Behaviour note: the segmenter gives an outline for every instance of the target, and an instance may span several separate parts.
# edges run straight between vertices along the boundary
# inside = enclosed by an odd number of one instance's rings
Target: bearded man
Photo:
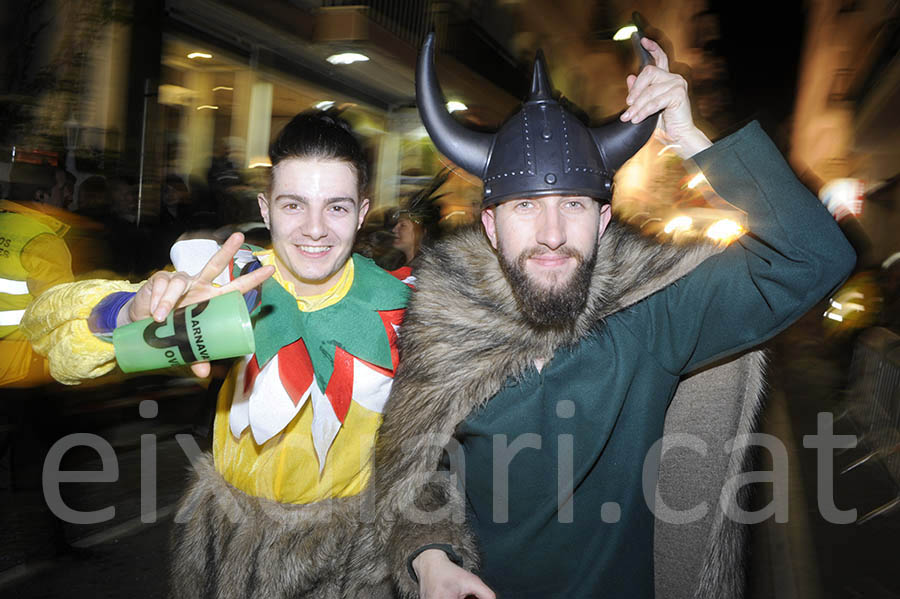
[[[714,144],[693,124],[685,80],[668,71],[668,57],[654,41],[638,37],[645,67],[627,78],[627,109],[612,123],[590,130],[554,99],[541,54],[537,57],[529,100],[494,134],[469,131],[447,114],[433,66],[433,39],[427,40],[417,66],[419,112],[435,145],[454,162],[484,181],[483,234],[474,232],[449,239],[423,254],[400,340],[401,361],[377,443],[374,484],[377,525],[394,580],[403,596],[433,599],[476,597],[741,597],[741,530],[718,506],[724,480],[745,468],[745,451],[720,435],[752,432],[762,386],[760,355],[745,353],[787,327],[848,276],[856,256],[831,217],[799,181],[755,122]],[[746,212],[750,231],[728,247],[664,245],[643,238],[611,217],[612,174],[649,139],[657,122],[685,158],[692,158],[717,193]],[[709,427],[718,446],[685,445],[696,460],[681,469],[677,497],[655,494],[662,444],[676,407],[688,421]],[[700,392],[684,375],[706,368]],[[708,515],[677,521],[690,512],[685,507],[703,506]],[[745,352],[737,362],[722,363],[722,359]]]

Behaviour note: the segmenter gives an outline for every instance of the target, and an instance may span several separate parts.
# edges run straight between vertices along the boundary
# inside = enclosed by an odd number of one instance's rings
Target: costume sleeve
[[[64,384],[75,385],[82,380],[101,376],[114,368],[115,360],[112,344],[96,337],[89,329],[88,322],[92,309],[109,294],[122,291],[136,291],[141,286],[124,281],[114,281],[97,279],[58,285],[47,290],[28,306],[19,327],[32,344],[36,352],[49,359],[51,377]]]
[[[624,312],[624,323],[663,367],[673,373],[686,373],[718,359],[762,343],[790,325],[845,280],[855,265],[856,254],[825,207],[801,184],[769,138],[755,122],[693,157],[697,164],[718,195],[746,212],[749,231],[724,251],[706,260],[689,274]]]
[[[464,498],[455,485],[431,482],[421,489],[414,501],[414,509],[423,514],[440,514],[434,524],[409,517],[408,512],[399,514],[401,521],[399,526],[395,526],[387,541],[388,556],[394,580],[402,597],[418,598],[418,580],[412,565],[415,558],[427,549],[437,549],[445,552],[450,560],[460,567],[472,570],[478,565],[474,538],[463,523],[453,521],[451,513],[464,513]]]
[[[71,282],[73,278],[71,267],[71,255],[64,240],[55,235],[49,234],[43,234],[34,238],[24,246],[21,256],[21,263],[28,273],[27,283],[30,293],[34,296],[38,296],[45,290],[53,286],[64,283]]]
[[[473,571],[479,562],[474,538],[465,523],[465,498],[449,472],[436,470],[446,442],[452,443],[447,434],[438,431],[442,423],[431,421],[432,427],[428,427],[419,410],[409,411],[413,402],[405,401],[414,394],[401,380],[399,385],[395,382],[391,400],[394,404],[385,413],[385,419],[379,432],[375,455],[375,481],[371,487],[376,493],[376,524],[392,576],[402,598],[418,598],[418,585],[411,561],[426,549],[441,549],[454,563]]]

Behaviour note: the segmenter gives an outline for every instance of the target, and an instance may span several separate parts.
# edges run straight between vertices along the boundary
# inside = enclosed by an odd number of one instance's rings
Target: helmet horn
[[[531,89],[528,101],[531,102],[553,99],[552,90],[552,86],[549,77],[543,52],[541,49],[538,49],[534,62]]]
[[[416,78],[416,97],[420,115],[427,131],[438,149],[453,162],[474,175],[481,177],[486,167],[492,146],[494,135],[469,130],[454,119],[446,109],[445,100],[438,81],[434,64],[434,32],[428,34],[418,59]]]
[[[655,128],[658,116],[654,115],[637,124],[620,121],[618,116],[614,117],[604,125],[591,129],[591,134],[600,151],[605,167],[611,172],[616,171],[644,145],[651,137]]]
[[[621,121],[618,115],[605,124],[591,129],[591,134],[600,151],[606,168],[612,172],[617,170],[647,142],[652,135],[658,120],[658,113],[637,124]],[[639,26],[637,31],[632,34],[632,43],[640,59],[640,69],[653,62],[648,51],[640,43],[643,33]],[[636,14],[635,21],[639,20]]]

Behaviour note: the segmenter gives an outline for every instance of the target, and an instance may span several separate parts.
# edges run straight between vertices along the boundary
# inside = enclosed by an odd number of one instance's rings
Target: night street
[[[197,599],[900,599],[900,0],[15,0],[0,10],[0,599],[108,598]]]

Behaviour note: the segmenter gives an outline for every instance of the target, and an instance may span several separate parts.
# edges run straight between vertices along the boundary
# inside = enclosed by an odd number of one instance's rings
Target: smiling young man
[[[298,115],[280,133],[270,149],[272,167],[269,189],[258,197],[262,217],[272,236],[272,249],[244,246],[236,233],[220,248],[203,239],[177,242],[171,254],[178,272],[157,272],[144,284],[92,281],[54,288],[46,301],[32,306],[26,320],[35,346],[51,356],[51,368],[59,379],[70,384],[114,368],[113,347],[87,333],[108,334],[113,328],[141,318],[165,319],[171,310],[235,288],[245,293],[253,322],[256,351],[235,363],[218,396],[211,452],[193,464],[196,475],[179,507],[173,539],[172,594],[176,597],[344,597],[347,586],[366,586],[366,597],[389,591],[367,585],[366,573],[343,568],[347,547],[357,541],[362,492],[369,482],[371,451],[397,363],[396,337],[410,288],[367,259],[351,253],[355,237],[367,213],[367,166],[363,151],[348,125],[335,116],[317,111]],[[209,364],[194,364],[195,374],[207,375]]]
[[[271,233],[273,245],[273,258],[300,296],[315,296],[333,287],[346,269],[357,231],[361,227],[369,208],[369,199],[361,198],[356,167],[350,162],[307,157],[285,158],[273,166],[272,186],[269,192],[258,196],[261,215]]]
[[[372,487],[379,533],[390,573],[402,596],[438,599],[548,598],[741,597],[741,528],[730,516],[742,513],[734,497],[721,492],[746,467],[744,446],[731,440],[754,429],[762,387],[761,359],[755,351],[730,362],[723,359],[747,351],[784,329],[840,283],[853,267],[855,254],[828,213],[801,184],[756,123],[713,144],[693,125],[685,80],[668,71],[668,57],[654,41],[638,38],[646,67],[627,79],[627,109],[616,121],[589,129],[555,99],[541,54],[535,62],[531,93],[524,105],[493,134],[467,130],[447,113],[433,68],[433,37],[427,40],[418,62],[417,91],[420,114],[435,145],[455,163],[484,180],[483,233],[472,232],[449,239],[422,256],[401,339],[401,361],[379,434]],[[728,246],[662,244],[645,238],[610,216],[613,173],[648,140],[658,122],[684,158],[691,158],[719,194],[746,212],[750,232]],[[670,443],[694,442],[668,470],[660,439],[671,432]],[[683,377],[700,369],[702,382],[681,383]]]

